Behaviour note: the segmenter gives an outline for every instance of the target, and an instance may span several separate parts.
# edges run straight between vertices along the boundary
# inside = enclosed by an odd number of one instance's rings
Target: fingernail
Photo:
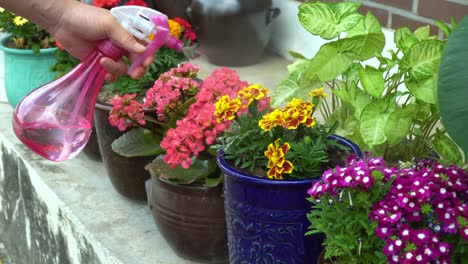
[[[135,52],[140,53],[144,52],[146,48],[145,46],[140,43],[136,42],[135,43],[133,46],[135,51]]]

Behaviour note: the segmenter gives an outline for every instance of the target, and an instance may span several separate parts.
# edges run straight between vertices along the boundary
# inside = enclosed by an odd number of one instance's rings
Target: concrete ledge
[[[9,105],[0,103],[0,239],[4,244],[13,263],[55,263],[59,264],[70,263],[121,263],[136,264],[140,263],[171,264],[185,264],[194,263],[178,258],[161,236],[154,224],[151,214],[146,204],[128,200],[117,193],[113,188],[101,163],[93,161],[82,155],[72,160],[60,163],[53,163],[45,160],[26,149],[13,134],[11,124],[12,109]]]

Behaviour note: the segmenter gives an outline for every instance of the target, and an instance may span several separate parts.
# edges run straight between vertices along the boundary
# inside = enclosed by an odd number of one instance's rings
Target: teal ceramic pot
[[[4,67],[5,71],[4,80],[4,84],[7,97],[9,104],[15,107],[22,98],[31,91],[54,79],[55,73],[50,71],[51,66],[56,62],[55,54],[56,48],[41,49],[39,54],[34,54],[32,50],[15,49],[6,47],[5,44],[9,39],[8,37],[1,40],[0,48],[4,53]]]

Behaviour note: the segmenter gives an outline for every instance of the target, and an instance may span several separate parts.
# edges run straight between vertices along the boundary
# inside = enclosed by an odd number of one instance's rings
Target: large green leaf
[[[468,95],[468,76],[466,66],[468,55],[468,17],[465,17],[453,31],[447,42],[442,56],[439,74],[438,100],[442,121],[450,136],[463,150],[466,153],[468,153],[468,139],[467,135],[468,127],[468,105],[467,101]]]
[[[378,99],[382,97],[382,94],[385,88],[385,83],[384,78],[381,72],[377,69],[373,67],[368,65],[365,69],[361,66],[359,70],[359,74],[361,81],[362,85],[365,91],[373,97]]]
[[[322,46],[316,55],[308,65],[307,69],[304,73],[306,78],[312,79],[316,75],[322,82],[326,82],[334,79],[347,70],[352,64],[355,57],[354,53],[348,52],[339,52],[337,46],[337,42],[332,42],[326,44]]]
[[[271,105],[274,107],[278,107],[289,101],[293,98],[297,98],[304,99],[309,98],[308,94],[313,88],[317,88],[321,86],[321,82],[318,80],[309,80],[301,77],[301,73],[295,72],[290,74],[286,79],[282,80],[279,84],[274,90],[271,95]]]
[[[397,108],[388,118],[387,123],[385,129],[385,134],[387,138],[390,147],[398,144],[402,142],[406,137],[411,127],[413,118],[414,112],[417,106],[412,104],[402,108]]]
[[[205,179],[213,174],[217,168],[215,159],[203,160],[195,159],[197,158],[192,159],[192,163],[189,169],[185,169],[180,166],[175,167],[177,168],[172,168],[164,162],[162,154],[156,158],[152,162],[145,167],[151,174],[152,176],[161,178],[166,179],[179,184],[189,184]]]
[[[376,56],[376,54],[381,54],[382,51],[385,45],[385,37],[383,33],[379,22],[376,17],[369,12],[364,19],[363,19],[353,28],[347,32],[347,38],[341,39],[339,42],[339,51],[351,51],[356,54],[357,58],[363,61],[371,58]]]
[[[414,96],[418,99],[431,104],[436,104],[437,89],[438,75],[436,72],[434,75],[430,77],[420,81],[409,78],[405,78],[405,84],[408,89],[411,93]]]
[[[303,27],[312,34],[318,35],[324,39],[329,40],[333,39],[339,36],[340,33],[348,31],[356,25],[362,18],[361,14],[357,13],[357,10],[362,3],[344,2],[329,4],[331,3],[313,2],[307,2],[300,4],[299,9],[298,18]]]
[[[387,141],[385,130],[388,119],[393,110],[390,104],[392,103],[388,100],[380,100],[378,101],[374,101],[363,109],[361,116],[360,130],[363,141],[371,148],[376,145],[379,145]]]
[[[462,165],[462,160],[463,160],[461,151],[460,150],[453,140],[451,139],[445,134],[439,131],[440,132],[437,132],[435,137],[433,141],[433,145],[434,149],[440,157],[441,159],[449,162],[455,164]]]
[[[142,128],[135,128],[124,134],[114,141],[111,146],[114,151],[120,155],[127,157],[132,157],[149,156],[158,155],[164,153],[164,150],[160,146],[161,136],[157,135],[146,129]]]
[[[398,49],[400,49],[404,53],[415,44],[419,42],[417,37],[415,36],[414,35],[408,27],[402,27],[398,29],[397,29],[394,34],[394,41]]]
[[[415,44],[410,48],[402,59],[402,64],[404,69],[409,71],[410,77],[417,81],[421,81],[430,77],[438,71],[441,58],[442,52],[444,48],[444,43],[438,40],[427,40]]]

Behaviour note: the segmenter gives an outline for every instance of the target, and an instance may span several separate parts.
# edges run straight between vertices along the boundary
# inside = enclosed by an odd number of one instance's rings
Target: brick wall
[[[363,2],[363,6],[359,9],[363,12],[371,11],[380,21],[383,26],[394,29],[403,26],[407,26],[413,30],[421,26],[431,25],[431,31],[435,34],[440,34],[438,29],[434,25],[434,20],[441,20],[449,23],[452,16],[458,23],[465,15],[468,15],[468,0],[350,0],[353,1]],[[325,2],[340,2],[336,0],[321,0]]]

